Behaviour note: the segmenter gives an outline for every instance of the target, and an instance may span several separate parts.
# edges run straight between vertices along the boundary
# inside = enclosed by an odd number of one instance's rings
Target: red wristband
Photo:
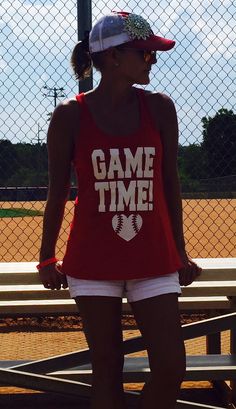
[[[58,259],[54,257],[47,259],[39,263],[36,267],[38,271],[44,267],[45,267],[51,264],[58,262]]]

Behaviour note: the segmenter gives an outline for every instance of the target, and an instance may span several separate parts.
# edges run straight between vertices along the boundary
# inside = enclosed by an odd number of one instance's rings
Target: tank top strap
[[[136,88],[137,93],[140,104],[141,112],[141,118],[143,125],[152,129],[152,130],[155,129],[152,116],[150,111],[147,105],[145,94],[145,90],[144,90],[140,88]]]
[[[83,91],[82,93],[75,95],[76,101],[77,101],[79,105],[80,119],[79,130],[80,128],[80,136],[84,131],[85,129],[89,129],[87,128],[93,126],[93,121],[92,123],[90,113],[85,100],[85,95]]]
[[[85,111],[86,109],[86,105],[84,99],[84,92],[81,92],[81,93],[75,96],[76,100]]]

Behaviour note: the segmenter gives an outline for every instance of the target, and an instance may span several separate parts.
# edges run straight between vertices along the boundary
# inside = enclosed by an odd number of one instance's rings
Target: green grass
[[[18,208],[12,208],[8,209],[0,209],[0,218],[5,218],[9,217],[12,218],[17,217],[36,216],[42,216],[43,214],[43,212],[41,211],[28,209]]]

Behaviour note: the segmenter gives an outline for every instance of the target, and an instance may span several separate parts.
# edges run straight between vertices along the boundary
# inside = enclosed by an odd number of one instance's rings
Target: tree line
[[[203,132],[203,139],[201,143],[193,143],[187,146],[179,145],[178,160],[178,164],[181,183],[185,191],[193,191],[198,190],[202,180],[216,178],[220,178],[232,175],[236,175],[236,115],[233,111],[222,108],[216,113],[214,117],[206,117],[202,118]],[[47,165],[47,149],[46,144],[12,143],[6,139],[0,140],[0,187],[10,187],[47,186],[48,182]],[[75,185],[75,178],[72,174],[72,185]]]

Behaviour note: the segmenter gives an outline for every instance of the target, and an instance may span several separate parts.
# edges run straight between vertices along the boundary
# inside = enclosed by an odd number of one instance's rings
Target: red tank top
[[[151,277],[172,273],[182,266],[173,237],[163,190],[162,177],[162,146],[160,136],[154,125],[146,104],[144,90],[136,88],[140,107],[140,125],[138,131],[126,136],[112,136],[105,133],[97,127],[89,110],[83,93],[76,97],[81,109],[81,120],[79,134],[75,143],[74,162],[78,183],[78,196],[75,203],[74,215],[62,268],[64,273],[74,277],[85,279],[124,280]]]

